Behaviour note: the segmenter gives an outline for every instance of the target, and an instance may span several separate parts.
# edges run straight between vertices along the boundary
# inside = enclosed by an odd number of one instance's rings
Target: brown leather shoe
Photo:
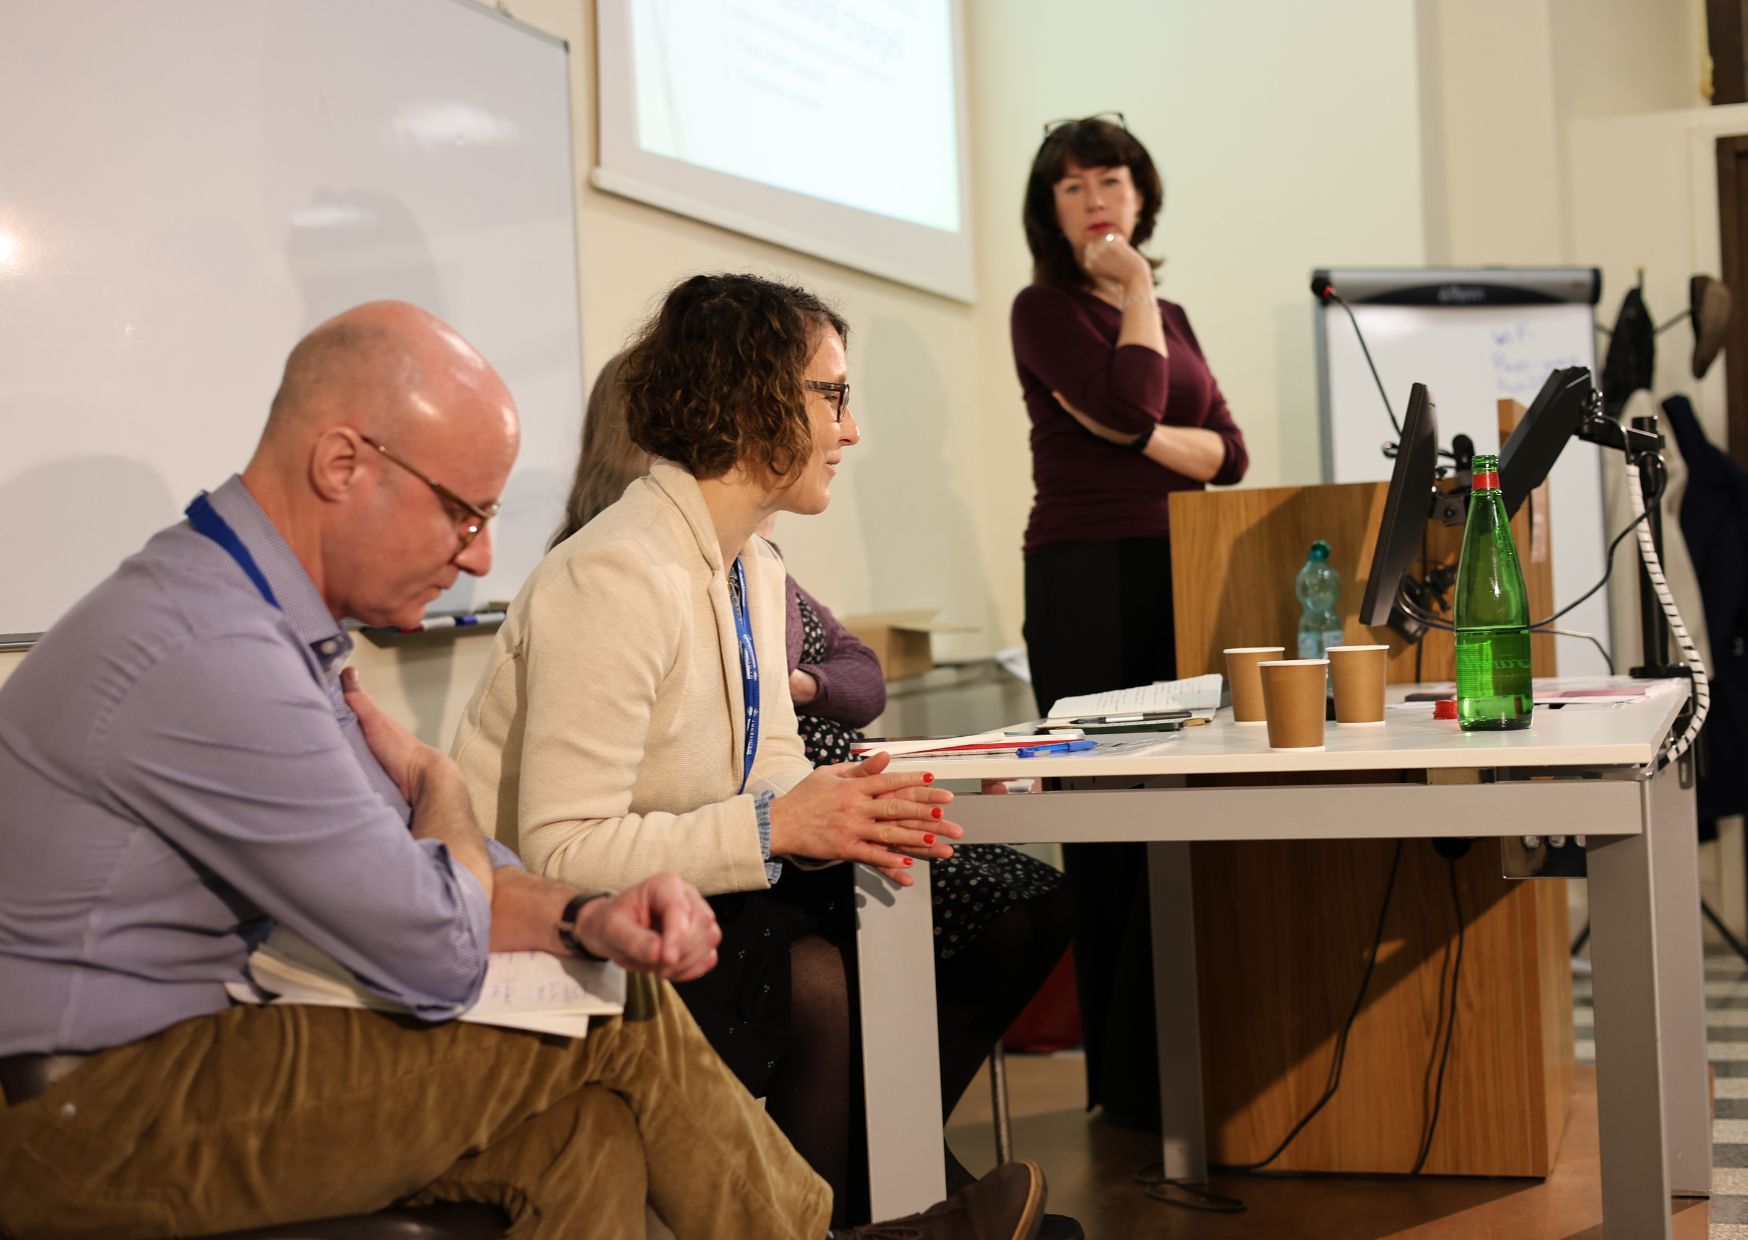
[[[886,1222],[877,1222],[864,1227],[833,1230],[833,1240],[1035,1240],[1044,1214],[1046,1187],[1043,1171],[1030,1160],[1018,1160],[1001,1165],[974,1184],[921,1213]]]

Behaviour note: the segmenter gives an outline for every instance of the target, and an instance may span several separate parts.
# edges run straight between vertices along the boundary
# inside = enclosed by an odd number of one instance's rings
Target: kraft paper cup
[[[1329,660],[1265,660],[1258,665],[1266,708],[1269,745],[1277,749],[1323,749]]]
[[[1383,726],[1388,647],[1384,645],[1353,645],[1327,647],[1334,700],[1336,720],[1339,726],[1360,727]]]
[[[1231,693],[1233,719],[1236,724],[1261,725],[1267,720],[1260,676],[1257,670],[1259,662],[1283,658],[1286,649],[1280,646],[1229,648],[1224,650]]]

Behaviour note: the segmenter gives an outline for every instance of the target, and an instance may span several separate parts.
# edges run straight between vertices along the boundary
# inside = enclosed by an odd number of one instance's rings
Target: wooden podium
[[[1375,933],[1394,846],[1378,840],[1196,844],[1193,857],[1209,1161],[1241,1165],[1265,1158],[1323,1093],[1337,1037],[1352,1007]],[[1428,1174],[1546,1176],[1553,1166],[1573,1085],[1573,1036],[1565,885],[1560,882],[1503,880],[1496,837],[1516,824],[1452,822],[1452,839],[1480,836],[1454,866],[1465,931],[1455,1026],[1435,1138],[1424,1168]],[[1368,630],[1356,620],[1388,487],[1371,483],[1174,494],[1170,507],[1179,676],[1223,670],[1223,647],[1295,644],[1298,609],[1291,585],[1313,539],[1326,539],[1341,579],[1347,641],[1391,643],[1391,681],[1448,680],[1453,674],[1450,634],[1430,632],[1416,651],[1387,630]],[[1425,840],[1406,843],[1371,985],[1347,1045],[1340,1090],[1270,1167],[1281,1170],[1403,1172],[1413,1165],[1431,1105],[1457,941],[1449,865]],[[1551,612],[1547,531],[1529,529],[1528,512],[1547,513],[1545,497],[1513,521],[1536,615]],[[1463,531],[1428,528],[1427,559],[1454,563]],[[1552,638],[1536,638],[1535,674],[1554,674]]]

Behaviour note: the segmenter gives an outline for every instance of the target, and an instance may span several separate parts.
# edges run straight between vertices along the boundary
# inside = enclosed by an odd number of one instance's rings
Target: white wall
[[[1252,448],[1251,486],[1314,480],[1319,457],[1308,272],[1313,265],[1589,261],[1573,236],[1563,178],[1546,170],[1564,161],[1574,118],[1696,103],[1703,1],[1581,0],[1377,0],[1258,0],[1246,5],[1167,5],[1135,0],[1080,17],[1053,0],[967,0],[979,304],[961,306],[593,190],[593,7],[584,0],[508,0],[512,15],[570,41],[573,69],[584,354],[589,379],[669,283],[692,270],[742,268],[795,278],[836,301],[854,324],[849,361],[865,438],[840,478],[830,513],[777,531],[797,576],[839,610],[931,606],[981,632],[946,643],[948,653],[976,653],[1018,641],[1021,615],[1019,543],[1031,497],[1026,426],[1008,344],[1007,306],[1030,272],[1018,215],[1025,174],[1045,118],[1121,108],[1167,178],[1167,203],[1154,247],[1168,258],[1161,289],[1185,305]],[[484,658],[484,638],[385,653],[365,646],[357,659],[372,690],[430,739],[446,741]],[[1646,211],[1678,212],[1643,183]],[[0,678],[16,658],[0,655]]]
[[[1646,302],[1655,320],[1663,323],[1688,306],[1688,278],[1696,273],[1721,274],[1715,145],[1718,136],[1748,134],[1748,105],[1676,110],[1582,122],[1573,127],[1570,147],[1573,171],[1572,247],[1603,269],[1605,289],[1602,323],[1610,323],[1622,297],[1643,269]],[[1657,394],[1684,393],[1692,399],[1710,438],[1723,444],[1726,421],[1723,360],[1720,356],[1702,382],[1693,379],[1690,368],[1692,332],[1682,324],[1657,337]],[[1738,305],[1748,291],[1738,290]]]

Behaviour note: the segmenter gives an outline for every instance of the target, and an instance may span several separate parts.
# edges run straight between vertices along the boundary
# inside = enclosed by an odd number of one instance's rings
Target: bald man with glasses
[[[344,665],[352,646],[340,618],[407,627],[462,574],[490,570],[492,518],[518,449],[516,408],[498,374],[453,330],[414,306],[387,301],[354,308],[319,326],[292,351],[256,453],[243,473],[190,503],[184,521],[159,533],[57,622],[0,689],[0,1088],[0,1233],[11,1237],[200,1235],[436,1200],[490,1201],[529,1236],[641,1234],[646,1198],[679,1236],[822,1237],[831,1196],[717,1058],[666,984],[708,972],[721,934],[697,890],[668,873],[613,894],[535,877],[478,830],[456,765],[377,709]],[[625,1014],[571,1040],[453,1021],[478,996],[489,951],[534,950],[612,960],[630,970]],[[362,1010],[232,1004],[225,986],[246,980],[246,957],[276,923],[297,931],[412,1018]],[[1036,1167],[1012,1165],[918,1221],[922,1235],[1030,1235],[1043,1197]]]

